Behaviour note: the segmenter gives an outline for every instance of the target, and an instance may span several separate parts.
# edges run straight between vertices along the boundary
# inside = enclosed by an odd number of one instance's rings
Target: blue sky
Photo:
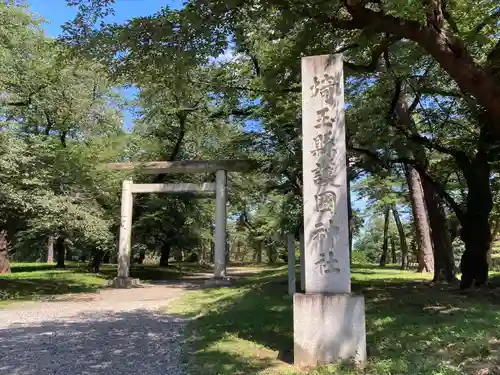
[[[49,22],[43,25],[47,34],[54,37],[60,35],[62,31],[61,27],[65,22],[73,19],[77,11],[76,7],[68,7],[65,0],[29,0],[30,7],[33,12],[38,14]],[[134,17],[151,15],[165,6],[175,9],[181,8],[184,0],[115,0],[114,8],[115,14],[106,18],[106,22],[113,22],[122,23]],[[124,114],[124,128],[130,129],[133,122],[133,113],[127,110]],[[365,204],[357,199],[356,194],[352,194],[354,208],[363,208]],[[134,96],[136,91],[132,88],[122,91],[129,98]],[[257,130],[258,125],[254,123],[248,125],[248,130]]]
[[[183,1],[179,0],[117,0],[113,8],[116,14],[105,19],[107,21],[120,23],[134,17],[151,15],[165,6],[175,9],[182,7]],[[76,8],[66,6],[66,0],[27,0],[32,10],[51,22],[51,23],[45,26],[46,32],[52,36],[58,36],[61,32],[61,25],[65,22],[73,19],[76,13]]]
[[[50,36],[55,37],[62,33],[61,27],[64,23],[73,19],[77,12],[77,8],[68,6],[66,0],[29,0],[28,2],[32,11],[38,14],[48,21],[43,25],[46,33]],[[163,7],[167,6],[174,9],[182,7],[183,0],[172,0],[168,1],[162,0],[116,0],[113,8],[115,14],[106,18],[105,21],[112,23],[122,23],[134,17],[145,16],[150,15],[158,11]],[[128,130],[132,129],[134,116],[132,111],[124,111],[124,128]],[[128,88],[119,91],[127,98],[132,99],[135,95],[137,91],[133,88]]]

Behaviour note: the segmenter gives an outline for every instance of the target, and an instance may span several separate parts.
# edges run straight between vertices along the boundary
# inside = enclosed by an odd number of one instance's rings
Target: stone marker
[[[301,291],[305,291],[305,261],[304,256],[305,258],[304,249],[304,235],[302,231],[300,234],[299,240],[300,250],[300,279]]]
[[[366,345],[364,303],[364,296],[351,294],[350,279],[348,213],[343,81],[343,55],[322,55],[302,58],[303,178],[304,220],[304,254],[305,294],[298,293],[294,294],[294,362],[300,365],[314,365],[352,359],[360,364],[366,361]]]
[[[296,281],[295,258],[295,240],[293,234],[287,234],[288,260],[288,294],[293,296],[296,291]]]

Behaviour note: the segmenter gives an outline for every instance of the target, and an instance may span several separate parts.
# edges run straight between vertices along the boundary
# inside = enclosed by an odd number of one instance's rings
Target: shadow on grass
[[[17,264],[13,264],[11,267],[11,272],[13,273],[28,272],[33,272],[51,270],[55,270],[57,265],[53,264],[47,264],[39,263],[41,264],[31,263],[26,264],[18,263]]]
[[[89,293],[97,291],[107,285],[106,281],[115,278],[118,269],[113,265],[103,265],[99,274],[89,271],[87,263],[70,263],[63,270],[56,269],[54,265],[38,264],[16,264],[13,273],[0,276],[0,300],[1,304],[17,301],[48,299],[52,300],[51,296],[58,296],[66,294]],[[170,283],[174,286],[183,282],[181,277],[191,273],[187,270],[203,270],[203,266],[187,264],[181,264],[180,266],[166,267],[160,267],[147,265],[141,266],[137,265],[131,269],[131,276],[146,282],[157,282]],[[193,288],[200,286],[193,283]],[[191,288],[188,284],[186,288]]]
[[[201,265],[197,263],[173,263],[166,267],[162,267],[155,265],[146,265],[132,264],[130,271],[130,276],[145,281],[174,280],[180,279],[184,276],[194,274],[201,272],[211,272],[214,268],[209,265]],[[101,267],[100,274],[107,279],[113,279],[117,274],[117,265],[110,265],[106,264]],[[86,266],[82,266],[78,269],[82,272],[89,272]]]
[[[88,282],[75,280],[68,278],[49,277],[38,278],[14,279],[0,278],[0,300],[33,300],[44,296],[65,294],[72,293],[84,293],[95,292],[101,287],[95,284],[89,284]]]
[[[461,293],[452,285],[433,285],[424,281],[411,281],[396,278],[381,280],[366,280],[353,282],[352,291],[363,293],[365,297],[368,351],[370,359],[369,374],[430,374],[455,375],[497,366],[500,361],[500,296],[489,298],[496,295],[494,289]],[[218,300],[206,308],[206,314],[197,319],[196,327],[199,338],[195,345],[198,355],[196,362],[202,364],[206,374],[220,374],[245,373],[243,368],[236,368],[227,357],[228,353],[224,350],[216,350],[230,337],[236,337],[249,343],[255,343],[272,350],[281,357],[289,351],[293,344],[292,299],[286,296],[286,284],[283,277],[276,278],[270,277],[243,284],[239,292]],[[257,367],[266,365],[249,359],[247,362]],[[214,293],[208,290],[202,293]]]
[[[388,264],[383,267],[380,267],[379,265],[371,264],[367,264],[369,263],[365,264],[355,264],[351,265],[351,269],[352,271],[357,273],[356,269],[357,270],[372,270],[380,272],[380,271],[389,270],[395,270],[400,271],[401,269],[400,265],[394,264]]]

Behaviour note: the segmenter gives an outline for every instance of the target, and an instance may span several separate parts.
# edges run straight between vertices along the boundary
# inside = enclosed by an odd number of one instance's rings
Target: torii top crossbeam
[[[184,173],[204,173],[215,172],[219,170],[224,170],[228,172],[246,172],[256,168],[259,164],[254,160],[213,160],[209,161],[201,160],[184,160],[182,161],[165,161],[143,162],[111,163],[107,164],[107,168],[115,170],[129,170],[136,169],[148,174]]]

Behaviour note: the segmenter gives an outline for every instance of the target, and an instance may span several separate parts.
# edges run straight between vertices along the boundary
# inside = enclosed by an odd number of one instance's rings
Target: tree
[[[424,198],[424,194],[421,179],[417,170],[410,165],[405,165],[405,171],[406,177],[411,197],[410,201],[411,203],[414,221],[418,251],[419,272],[425,271],[430,272],[434,270],[433,252],[430,234],[431,232]]]
[[[82,0],[77,22],[67,26],[69,39],[84,44],[111,36],[122,36],[133,30],[138,35],[146,35],[139,44],[140,50],[149,45],[161,54],[166,51],[164,42],[167,38],[176,47],[179,40],[198,48],[202,57],[219,54],[228,44],[231,35],[240,64],[231,66],[244,78],[236,79],[231,73],[222,77],[224,92],[229,87],[249,98],[255,98],[256,92],[263,108],[259,115],[270,134],[286,144],[297,140],[300,126],[299,104],[296,96],[299,80],[298,57],[305,55],[338,52],[345,53],[345,66],[352,76],[346,87],[352,117],[360,116],[364,121],[352,123],[349,140],[352,150],[362,151],[384,164],[403,163],[416,169],[424,185],[427,208],[436,228],[433,235],[434,252],[441,261],[437,263],[446,274],[445,279],[451,278],[451,260],[448,241],[438,238],[437,231],[444,216],[439,214],[439,202],[431,197],[437,193],[454,212],[461,224],[461,236],[466,248],[462,260],[462,288],[485,284],[488,272],[487,255],[491,241],[489,217],[493,199],[490,180],[497,156],[500,137],[500,113],[496,101],[500,88],[499,77],[500,43],[498,39],[498,12],[496,4],[491,0],[472,8],[464,1],[447,2],[429,1],[424,8],[417,3],[404,6],[395,1],[371,1],[349,0],[333,2],[271,1],[265,4],[255,1],[221,1],[192,0],[179,12],[162,12],[119,27],[106,27],[92,32],[90,26],[107,12],[112,1],[92,1],[92,7]],[[467,185],[467,194],[461,203],[456,201],[439,166],[443,162],[450,163],[448,171],[456,169]],[[356,97],[365,97],[370,95],[370,105],[360,108],[356,103]],[[430,260],[428,240],[423,259]],[[400,110],[406,103],[408,110],[402,115]],[[427,237],[427,230],[421,229],[421,236]],[[291,164],[300,172],[299,162]]]
[[[384,218],[384,224],[383,241],[382,254],[380,259],[380,263],[379,263],[381,267],[386,265],[388,256],[389,236],[389,235],[388,231],[389,227],[390,209],[388,205],[385,209]]]
[[[319,2],[307,3],[292,1],[268,3],[269,7],[256,5],[251,2],[234,1],[221,7],[214,5],[205,8],[205,0],[191,1],[186,9],[190,16],[210,20],[209,27],[232,30],[237,36],[239,44],[248,46],[250,40],[242,30],[257,19],[276,31],[273,36],[277,44],[276,50],[286,48],[293,53],[282,54],[289,61],[300,54],[315,54],[343,50],[348,57],[347,68],[355,72],[365,74],[376,74],[380,65],[380,59],[384,58],[387,69],[393,51],[409,50],[422,62],[438,62],[433,67],[434,77],[450,82],[443,73],[447,73],[451,79],[451,89],[445,95],[457,98],[460,104],[472,109],[477,126],[480,131],[477,151],[466,157],[452,149],[440,147],[439,143],[430,142],[424,137],[413,137],[422,143],[458,157],[457,162],[470,186],[465,210],[459,212],[456,205],[451,203],[463,223],[462,238],[466,245],[463,273],[462,288],[469,287],[475,279],[477,285],[483,284],[487,277],[486,253],[491,240],[488,218],[491,208],[491,192],[489,187],[490,161],[495,160],[500,131],[500,113],[494,104],[500,88],[497,77],[499,44],[496,5],[492,2],[483,3],[458,21],[454,14],[463,14],[465,2],[443,3],[430,1],[426,8],[398,7],[397,2],[363,2],[354,0],[329,4]],[[417,78],[418,90],[412,94],[421,98],[422,92],[443,93],[442,87],[434,87],[428,77],[418,81],[420,75],[414,74]],[[367,65],[358,64],[367,50],[372,59]],[[475,60],[469,51],[476,51]],[[425,24],[420,23],[423,18],[428,19]],[[485,61],[481,66],[476,61]]]
[[[399,237],[400,238],[401,258],[401,269],[405,270],[406,269],[408,268],[408,246],[405,231],[401,222],[401,220],[398,212],[396,208],[393,205],[392,209],[397,228]]]

